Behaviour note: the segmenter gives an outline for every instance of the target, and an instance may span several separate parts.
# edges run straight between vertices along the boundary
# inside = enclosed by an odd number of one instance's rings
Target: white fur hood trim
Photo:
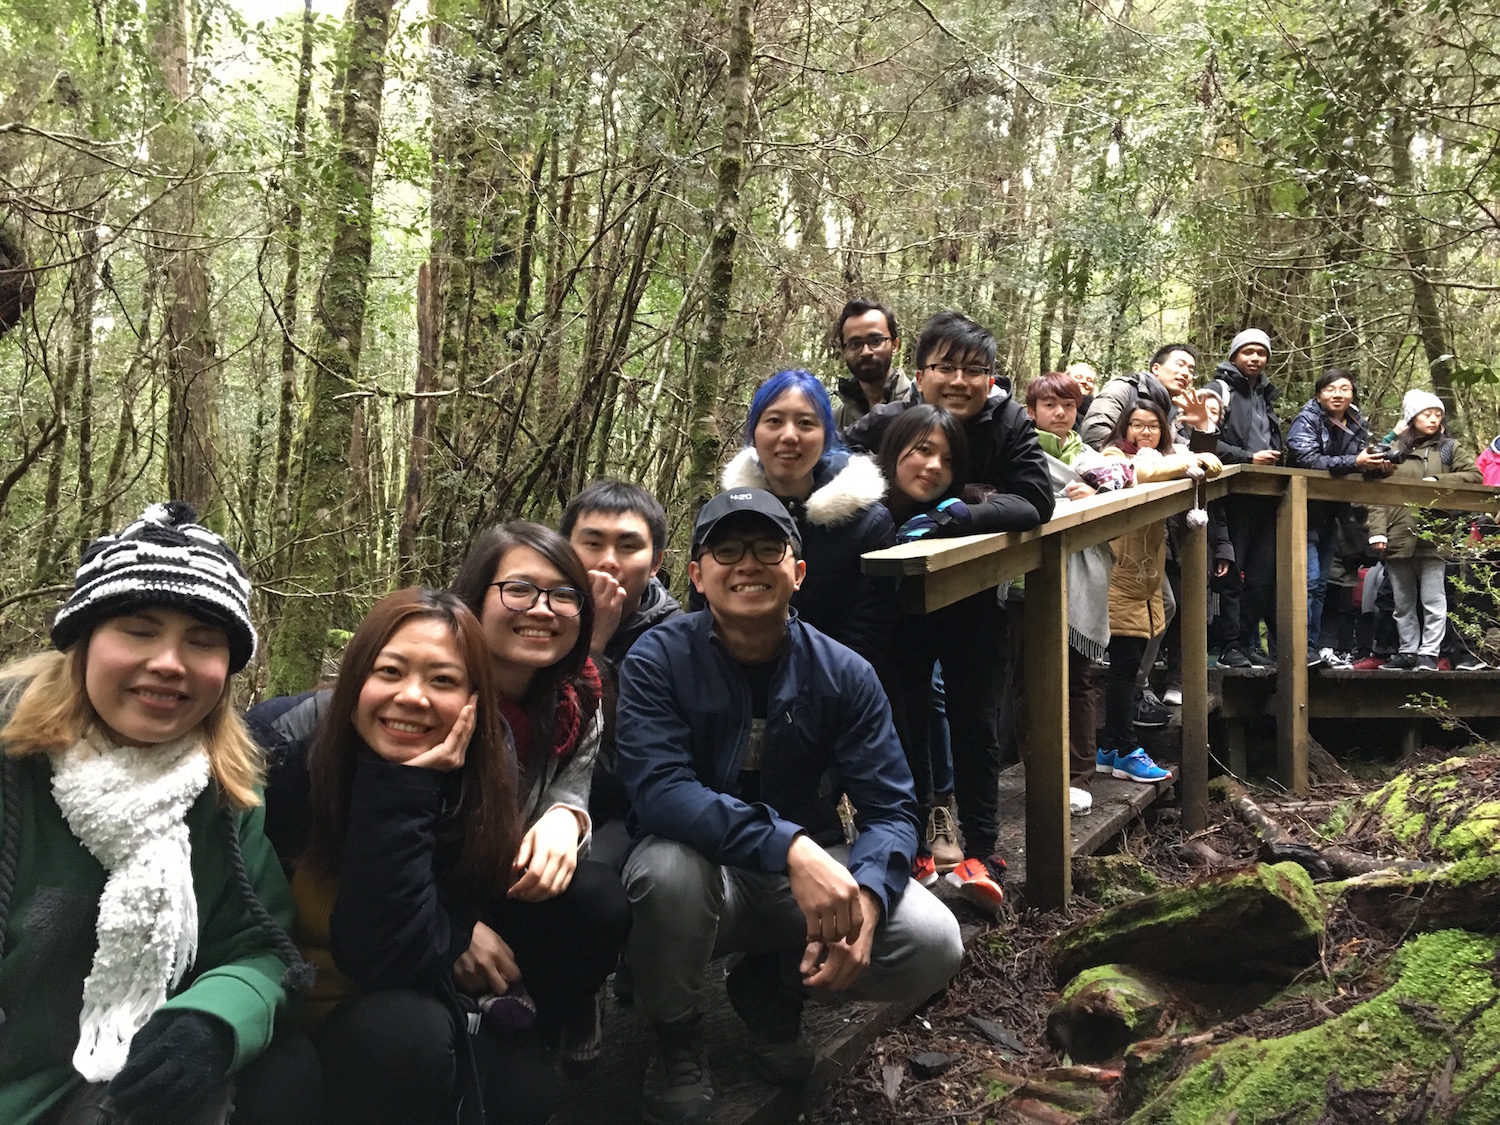
[[[822,487],[815,490],[806,503],[807,520],[814,525],[825,527],[837,526],[860,515],[874,504],[882,501],[886,493],[886,482],[875,459],[865,454],[852,454],[844,468]],[[754,449],[745,446],[726,466],[720,479],[724,489],[749,487],[766,489],[766,478]]]

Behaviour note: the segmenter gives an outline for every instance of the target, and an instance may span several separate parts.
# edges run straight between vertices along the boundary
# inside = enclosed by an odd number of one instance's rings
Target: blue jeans
[[[931,692],[927,719],[929,752],[931,761],[933,793],[951,794],[954,789],[954,780],[951,741],[947,718],[945,692],[941,663],[935,663],[931,681]]]
[[[1334,518],[1314,524],[1309,523],[1307,545],[1308,596],[1308,647],[1313,650],[1318,649],[1321,635],[1323,610],[1327,591],[1329,571],[1332,565],[1337,545],[1338,525]]]

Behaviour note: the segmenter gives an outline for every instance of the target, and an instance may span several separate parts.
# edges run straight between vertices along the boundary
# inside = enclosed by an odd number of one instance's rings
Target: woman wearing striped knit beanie
[[[299,986],[306,969],[283,930],[293,915],[287,883],[263,832],[259,757],[230,702],[230,675],[246,666],[255,650],[246,571],[222,538],[194,522],[192,508],[177,502],[154,505],[127,527],[87,546],[70,595],[50,629],[55,650],[0,671],[0,782],[4,810],[0,865],[0,1120],[16,1125],[94,1121],[225,1123],[255,1120],[255,1060],[267,1049],[286,985]],[[278,1120],[299,1121],[296,1095],[278,1104]]]

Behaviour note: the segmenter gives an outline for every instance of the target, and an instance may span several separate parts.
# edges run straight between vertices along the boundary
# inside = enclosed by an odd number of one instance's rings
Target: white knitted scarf
[[[210,764],[196,732],[180,740],[146,747],[118,746],[93,729],[70,748],[53,759],[53,794],[71,830],[107,872],[96,924],[97,947],[83,993],[79,1043],[72,1059],[76,1071],[89,1082],[106,1082],[123,1068],[131,1039],[182,980],[197,952],[198,922],[185,814],[207,785]]]

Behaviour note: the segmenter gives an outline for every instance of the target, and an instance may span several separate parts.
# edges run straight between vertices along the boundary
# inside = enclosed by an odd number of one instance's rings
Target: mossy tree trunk
[[[750,103],[750,69],[753,52],[753,0],[733,0],[729,33],[728,62],[725,95],[725,121],[717,175],[718,191],[709,256],[704,320],[692,365],[689,386],[689,463],[687,495],[690,508],[694,510],[717,491],[714,482],[722,441],[716,415],[733,279],[735,246],[741,221],[740,198],[745,162],[745,139]]]
[[[351,515],[360,491],[350,487],[349,460],[357,399],[349,395],[358,374],[372,247],[372,186],[380,130],[385,57],[394,0],[354,0],[341,83],[340,150],[328,188],[329,204],[335,218],[331,248],[314,306],[310,355],[313,361],[304,441],[302,485],[294,531],[292,586],[300,593],[286,603],[272,639],[268,694],[301,692],[317,680],[341,580],[350,572],[353,527]]]

